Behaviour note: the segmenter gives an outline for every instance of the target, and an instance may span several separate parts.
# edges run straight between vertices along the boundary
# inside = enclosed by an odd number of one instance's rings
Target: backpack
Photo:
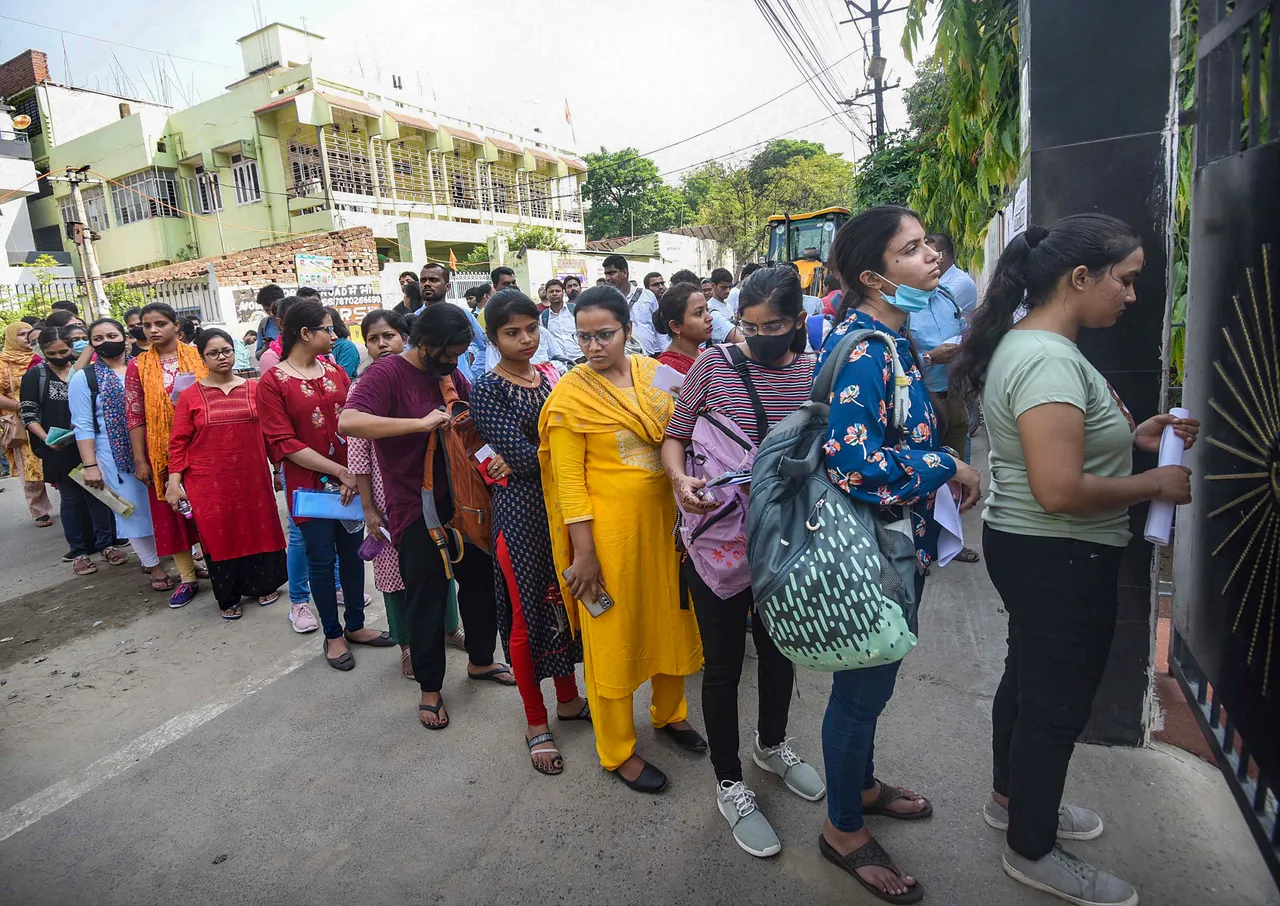
[[[544,329],[549,329],[549,320],[551,308],[547,308],[540,313],[540,318],[541,324]],[[569,312],[572,316],[575,310],[575,305],[570,302],[566,302]]]
[[[834,319],[824,314],[819,314],[808,317],[806,322],[809,347],[816,354],[820,354],[824,344],[828,325],[834,324]]]
[[[448,424],[430,435],[425,459],[422,497],[426,522],[429,532],[446,559],[446,573],[452,574],[447,553],[448,541],[451,534],[461,554],[461,541],[469,542],[486,551],[491,549],[492,500],[489,489],[480,473],[475,455],[484,445],[470,416],[469,405],[458,397],[450,375],[441,379],[440,384],[445,404],[444,408],[450,419]],[[435,508],[433,492],[435,452],[439,446],[444,450],[448,485],[454,508],[454,514],[447,527],[442,525]]]
[[[748,550],[756,608],[777,648],[796,664],[830,672],[897,662],[917,644],[907,616],[916,610],[916,559],[909,506],[901,519],[889,521],[881,507],[853,499],[829,478],[823,448],[829,429],[829,400],[835,378],[856,344],[873,338],[889,344],[894,374],[889,430],[901,432],[906,419],[909,384],[896,351],[895,339],[885,332],[862,329],[852,331],[838,341],[814,382],[810,400],[772,429],[758,451],[753,469],[747,530]]]
[[[751,571],[747,558],[746,524],[749,498],[744,486],[727,486],[715,491],[725,502],[711,513],[690,513],[680,507],[679,531],[683,547],[699,576],[718,597],[726,600],[751,586]],[[697,417],[686,459],[686,474],[708,481],[725,473],[751,469],[756,457],[756,445],[739,426],[724,414],[709,410]],[[747,372],[746,358],[736,345],[725,344],[706,354],[722,354],[741,376],[755,411],[758,436],[764,437],[768,430],[767,414]]]

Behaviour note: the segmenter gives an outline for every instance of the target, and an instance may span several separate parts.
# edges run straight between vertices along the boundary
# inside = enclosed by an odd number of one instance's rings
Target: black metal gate
[[[1200,0],[1196,84],[1196,102],[1184,404],[1202,423],[1202,441],[1192,456],[1194,502],[1180,512],[1175,557],[1175,606],[1171,664],[1275,878],[1280,882],[1280,827],[1276,815],[1276,781],[1280,776],[1280,643],[1277,634],[1280,584],[1280,113],[1275,107],[1280,61],[1276,23],[1280,0]]]

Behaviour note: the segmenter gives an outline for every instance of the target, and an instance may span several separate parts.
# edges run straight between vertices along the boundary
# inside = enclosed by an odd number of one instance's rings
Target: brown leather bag
[[[449,423],[430,435],[424,465],[423,490],[424,500],[432,494],[435,478],[433,465],[437,447],[443,445],[449,490],[455,513],[447,525],[462,535],[463,539],[486,551],[491,551],[492,498],[488,487],[480,473],[475,455],[484,445],[471,419],[469,405],[459,399],[451,377],[444,377],[440,383]],[[428,517],[428,528],[437,544],[444,551],[445,532],[443,527],[431,525]]]
[[[0,412],[0,451],[7,451],[21,446],[29,442],[28,433],[23,424],[19,412],[6,412]],[[8,396],[15,400],[19,398],[19,393],[14,391],[12,376],[10,376],[8,383]]]

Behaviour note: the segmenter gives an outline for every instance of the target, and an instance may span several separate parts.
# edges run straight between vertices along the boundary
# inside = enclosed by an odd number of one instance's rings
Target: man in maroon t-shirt
[[[460,400],[469,400],[469,382],[456,371],[458,359],[472,343],[471,325],[462,309],[451,304],[429,305],[415,320],[409,343],[400,355],[386,356],[370,364],[347,400],[338,425],[343,434],[371,439],[384,484],[387,507],[386,522],[400,558],[413,669],[421,688],[420,719],[428,729],[443,729],[449,721],[440,693],[445,669],[444,620],[450,585],[444,562],[428,530],[423,503],[423,471],[430,434],[446,425],[441,379],[450,377]],[[470,677],[515,685],[509,666],[493,661],[497,630],[492,557],[468,542],[452,569],[459,586],[459,607],[465,627]],[[433,464],[434,507],[440,523],[447,523],[454,513],[442,446],[438,444]],[[488,467],[492,478],[506,478],[511,469],[496,456]]]

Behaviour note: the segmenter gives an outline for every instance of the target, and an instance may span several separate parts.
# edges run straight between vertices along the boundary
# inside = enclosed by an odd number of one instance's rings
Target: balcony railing
[[[30,139],[25,133],[8,130],[0,130],[0,157],[28,160],[33,158]]]

